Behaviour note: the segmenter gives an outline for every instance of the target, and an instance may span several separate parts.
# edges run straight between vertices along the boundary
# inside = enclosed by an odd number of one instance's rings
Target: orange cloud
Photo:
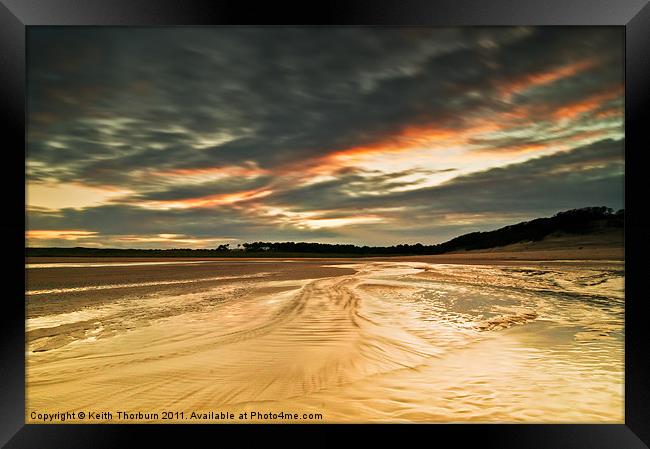
[[[349,148],[332,153],[327,157],[334,158],[344,158],[350,156],[378,153],[399,152],[411,150],[416,148],[456,146],[466,144],[471,136],[482,133],[496,131],[503,126],[493,121],[477,119],[473,125],[458,129],[429,126],[407,127],[397,134],[374,144]]]
[[[499,90],[502,96],[508,99],[514,94],[522,92],[531,88],[551,83],[560,79],[572,76],[595,66],[597,63],[597,59],[587,59],[559,67],[543,72],[527,75],[504,85],[500,86]]]
[[[42,240],[57,239],[74,241],[80,239],[93,237],[98,233],[93,231],[75,230],[30,230],[26,232],[26,237],[29,241],[31,239]]]
[[[610,108],[599,111],[594,114],[594,117],[600,119],[605,119],[615,117],[621,117],[622,119],[623,113],[623,108],[617,108],[619,107],[615,108]]]
[[[254,190],[231,193],[210,195],[201,197],[175,200],[165,200],[141,202],[137,203],[141,207],[152,209],[179,209],[202,208],[223,205],[229,205],[245,201],[262,198],[271,194],[271,190],[258,189]]]
[[[314,160],[299,168],[310,176],[327,174],[358,161],[376,155],[405,152],[421,149],[427,149],[459,147],[470,144],[471,138],[482,133],[493,132],[502,129],[504,125],[491,120],[475,119],[472,125],[459,129],[433,126],[417,126],[407,127],[398,133],[371,144],[346,148],[330,153],[323,157]],[[287,171],[295,170],[295,166],[288,166]]]
[[[623,91],[621,87],[616,89],[593,95],[579,102],[559,108],[553,112],[553,117],[557,119],[562,119],[567,120],[572,119],[589,112],[595,111],[601,107],[606,102],[614,99],[622,95]]]

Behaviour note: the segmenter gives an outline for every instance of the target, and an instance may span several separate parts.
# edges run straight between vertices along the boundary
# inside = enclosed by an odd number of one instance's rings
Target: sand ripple
[[[233,276],[232,282],[185,293],[159,291],[154,295],[28,319],[27,409],[43,411],[116,410],[143,411],[272,411],[321,412],[328,422],[412,421],[435,422],[623,422],[623,300],[616,288],[622,275],[613,270],[598,273],[555,268],[552,276],[543,268],[506,269],[490,266],[447,266],[410,262],[370,262],[341,265],[356,270],[354,274],[312,279],[266,280],[267,271],[251,277]],[[82,288],[89,295],[97,288],[119,288],[114,286],[96,285]],[[43,301],[53,291],[42,290]]]

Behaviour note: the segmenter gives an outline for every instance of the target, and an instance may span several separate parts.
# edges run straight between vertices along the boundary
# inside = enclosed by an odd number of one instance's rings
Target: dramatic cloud
[[[151,28],[42,28],[28,30],[28,237],[30,245],[151,247],[197,247],[253,240],[299,240],[385,244],[408,242],[434,243],[464,232],[485,229],[574,207],[602,205],[618,208],[623,206],[623,33],[614,27],[486,28]]]

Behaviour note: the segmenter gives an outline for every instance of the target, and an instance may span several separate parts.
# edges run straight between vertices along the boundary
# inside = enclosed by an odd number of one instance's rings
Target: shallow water
[[[94,295],[93,284],[77,291],[28,292],[29,301],[39,301],[40,313],[27,320],[27,414],[31,411],[78,411],[82,410],[146,412],[176,411],[185,413],[180,422],[187,422],[190,412],[271,412],[322,413],[324,422],[623,422],[624,360],[624,274],[622,264],[612,263],[585,266],[537,263],[517,266],[438,264],[407,262],[320,263],[325,267],[353,268],[354,274],[318,276],[318,264],[311,279],[273,278],[273,264],[262,265],[258,274],[219,276],[223,262],[214,265],[214,278],[231,278],[217,285],[189,282],[146,286],[151,292],[120,296],[120,284],[96,283],[104,290],[115,289],[115,299],[95,306],[91,297],[76,310],[57,314],[56,301],[66,301],[66,295]],[[44,300],[53,305],[43,314]]]

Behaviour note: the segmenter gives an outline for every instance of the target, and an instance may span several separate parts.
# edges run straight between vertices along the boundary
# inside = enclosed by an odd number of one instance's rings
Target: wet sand
[[[264,422],[520,422],[623,423],[624,264],[610,256],[585,260],[569,253],[548,262],[520,252],[517,257],[452,255],[373,259],[212,260],[47,258],[27,260],[27,422],[44,422],[31,416],[32,410],[40,413],[110,411],[114,416],[96,421],[72,419],[65,422],[226,422],[216,412],[235,413],[234,422],[255,422],[249,418],[240,420],[239,413],[299,413],[299,419],[260,419]],[[141,418],[118,418],[117,411],[159,414]],[[163,419],[162,411],[180,412],[169,420]],[[320,412],[323,419],[301,415]]]

